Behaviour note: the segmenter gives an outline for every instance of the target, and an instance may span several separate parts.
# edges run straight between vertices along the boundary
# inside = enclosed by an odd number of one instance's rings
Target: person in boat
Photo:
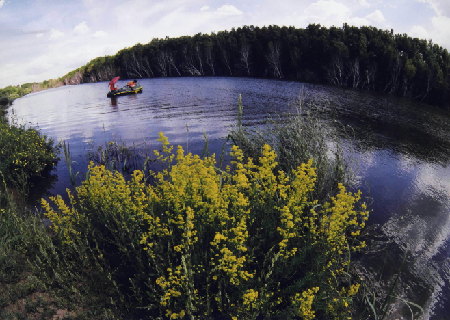
[[[113,78],[109,83],[110,92],[114,92],[118,90],[119,89],[115,87],[115,85],[120,78],[120,76],[117,76]]]
[[[112,90],[112,92],[117,90],[119,89],[115,87],[115,83],[111,83],[109,84],[110,90],[111,92]]]
[[[132,80],[131,82],[130,80],[127,84],[128,87],[132,90],[134,90],[137,86],[137,80]]]

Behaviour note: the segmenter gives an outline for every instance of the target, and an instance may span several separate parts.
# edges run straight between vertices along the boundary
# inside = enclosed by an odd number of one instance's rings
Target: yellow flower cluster
[[[326,239],[332,251],[336,251],[341,255],[345,249],[349,245],[351,250],[355,251],[365,246],[364,242],[348,243],[348,237],[354,237],[359,235],[362,228],[364,228],[366,220],[368,219],[368,212],[365,204],[360,205],[362,210],[355,209],[357,204],[361,198],[361,191],[354,194],[346,191],[345,187],[341,184],[338,185],[339,193],[334,197],[333,197],[331,202],[326,205],[325,214],[322,220],[321,227],[321,231],[326,237]],[[343,232],[344,230],[348,232]]]
[[[161,298],[161,306],[167,306],[171,299],[174,298],[180,297],[182,294],[181,290],[183,282],[187,279],[186,278],[182,271],[182,267],[178,265],[174,271],[170,268],[167,269],[167,276],[162,276],[156,279],[156,284],[163,290],[163,294]]]
[[[347,294],[350,296],[353,296],[357,294],[359,290],[360,286],[360,285],[361,284],[357,283],[352,285],[348,288]]]
[[[52,197],[53,207],[46,200],[42,201],[46,216],[52,221],[52,229],[68,244],[79,236],[89,221],[95,221],[98,215],[113,218],[122,229],[136,227],[143,231],[139,241],[153,263],[155,276],[152,281],[160,295],[158,302],[163,313],[168,319],[194,318],[200,316],[211,316],[212,308],[231,317],[248,317],[259,312],[293,299],[297,314],[304,319],[313,319],[318,311],[312,308],[320,286],[322,294],[340,302],[346,308],[359,287],[355,284],[342,291],[339,278],[348,265],[347,250],[358,250],[364,246],[357,238],[367,219],[368,212],[364,204],[358,206],[362,194],[347,192],[341,184],[338,194],[327,203],[322,204],[311,198],[318,177],[312,161],[302,164],[290,174],[279,170],[275,152],[267,145],[263,146],[261,156],[257,159],[245,158],[242,150],[235,146],[230,150],[233,160],[226,170],[217,169],[214,156],[203,158],[183,151],[183,147],[173,148],[162,133],[159,140],[162,144],[162,150],[154,153],[165,165],[165,169],[153,174],[154,185],[146,185],[143,171],[135,171],[128,182],[120,173],[108,171],[104,166],[89,165],[89,176],[76,191],[76,197],[69,194],[70,206],[65,204],[61,197]],[[294,296],[279,289],[276,274],[280,275],[286,266],[293,265],[308,250],[324,264],[310,269],[303,263],[301,271],[313,280],[314,272],[320,272],[320,277],[307,285],[302,284],[301,293]],[[328,312],[333,315],[337,309],[330,305]],[[272,237],[268,241],[260,234]]]
[[[298,315],[304,320],[310,320],[315,319],[315,313],[312,307],[314,300],[315,296],[319,290],[319,287],[314,287],[304,291],[300,294],[301,293],[297,293],[294,298],[294,306],[295,304],[297,308],[296,310]]]
[[[77,226],[80,221],[80,217],[77,211],[73,206],[71,207],[67,206],[61,196],[58,195],[54,197],[50,197],[50,200],[54,202],[58,209],[58,211],[54,211],[48,202],[44,199],[41,200],[42,205],[45,212],[46,217],[52,222],[51,228],[56,232],[61,234],[63,242],[67,244],[72,243],[74,238],[79,235],[80,235],[80,231],[78,230]],[[74,201],[73,196],[67,188],[68,197],[72,200],[72,205]]]
[[[280,208],[280,224],[277,229],[282,239],[279,244],[280,249],[280,253],[284,258],[288,258],[296,254],[298,248],[294,246],[289,249],[288,244],[290,239],[300,238],[304,237],[305,227],[309,227],[311,232],[315,232],[314,224],[307,216],[304,209],[311,207],[317,203],[316,201],[310,201],[309,198],[314,188],[317,177],[312,160],[307,163],[302,164],[293,172],[294,176],[292,182],[282,176],[283,181],[280,181],[280,193],[284,201],[285,205]],[[317,216],[313,211],[313,217]]]
[[[253,289],[250,289],[246,291],[243,296],[243,305],[246,306],[251,309],[256,307],[256,302],[258,298],[259,294],[259,292]]]

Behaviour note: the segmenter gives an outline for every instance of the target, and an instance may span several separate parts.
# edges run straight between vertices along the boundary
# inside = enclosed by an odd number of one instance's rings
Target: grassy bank
[[[58,309],[63,310],[63,303],[56,298],[42,280],[36,264],[41,254],[52,247],[52,241],[42,221],[22,207],[18,207],[11,202],[4,203],[7,196],[4,192],[0,192],[2,198],[2,206],[0,212],[0,319],[50,319],[56,314]]]
[[[51,240],[48,233],[41,220],[28,209],[24,207],[29,189],[35,181],[45,175],[53,166],[56,160],[56,152],[51,141],[34,130],[13,126],[7,123],[5,117],[0,115],[0,288],[0,319],[49,319],[57,310],[54,297],[49,294],[44,282],[39,279],[39,271],[35,268],[38,254],[43,248],[51,245]]]

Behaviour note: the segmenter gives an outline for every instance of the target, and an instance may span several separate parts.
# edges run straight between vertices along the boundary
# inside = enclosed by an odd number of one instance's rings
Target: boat
[[[135,86],[137,85],[137,81],[135,80],[131,81],[125,86],[119,89],[115,87],[115,85],[120,78],[120,76],[117,76],[112,79],[109,83],[110,90],[107,94],[108,98],[117,96],[133,94],[142,93],[142,86]]]
[[[142,93],[143,88],[141,86],[137,87],[132,89],[127,87],[122,88],[112,91],[108,92],[107,95],[108,98],[117,96],[133,94]]]

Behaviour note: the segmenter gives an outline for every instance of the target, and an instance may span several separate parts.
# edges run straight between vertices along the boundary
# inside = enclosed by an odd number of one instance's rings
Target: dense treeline
[[[388,93],[411,98],[433,104],[448,107],[450,58],[447,50],[430,41],[422,40],[371,27],[352,27],[345,24],[340,28],[336,27],[326,28],[319,25],[309,25],[306,29],[272,26],[259,28],[251,26],[210,34],[200,34],[190,37],[155,39],[146,45],[139,44],[120,51],[114,56],[96,58],[84,66],[71,72],[60,79],[64,84],[73,84],[87,82],[105,81],[117,75],[126,78],[162,77],[171,76],[242,76],[276,78],[326,84]]]

